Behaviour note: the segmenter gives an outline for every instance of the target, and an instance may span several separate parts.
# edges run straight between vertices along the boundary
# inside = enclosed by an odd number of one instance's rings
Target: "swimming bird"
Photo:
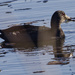
[[[52,38],[65,38],[65,35],[61,27],[61,23],[62,23],[66,20],[70,20],[71,18],[66,15],[64,11],[58,10],[57,12],[56,10],[52,16],[51,21],[51,28],[43,26],[37,26],[29,25],[23,24],[25,25],[14,26],[7,29],[1,30],[0,31],[1,34],[0,35],[1,38],[5,40],[5,42],[12,43],[24,43],[24,45],[32,45],[33,43],[36,44],[36,43],[39,44],[45,43],[45,44],[51,41]]]

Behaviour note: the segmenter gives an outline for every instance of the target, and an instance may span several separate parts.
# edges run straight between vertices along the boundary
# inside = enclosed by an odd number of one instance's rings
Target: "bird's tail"
[[[9,41],[5,35],[3,31],[4,30],[0,30],[0,38],[2,38],[5,42],[9,42]]]

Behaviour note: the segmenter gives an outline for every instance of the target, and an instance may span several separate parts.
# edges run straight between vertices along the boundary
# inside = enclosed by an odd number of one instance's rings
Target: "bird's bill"
[[[65,14],[65,19],[68,21],[75,21],[75,17],[73,18],[66,15]]]
[[[65,15],[65,18],[66,20],[70,20],[71,18],[69,16]]]

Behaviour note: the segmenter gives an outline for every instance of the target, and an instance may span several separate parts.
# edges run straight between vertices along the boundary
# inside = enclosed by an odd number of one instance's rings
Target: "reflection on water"
[[[28,56],[35,56],[39,54],[40,53],[35,52],[35,53],[32,52],[36,51],[40,51],[44,50],[48,53],[51,54],[52,51],[53,54],[51,55],[54,55],[54,60],[57,60],[55,61],[51,61],[47,63],[49,65],[62,64],[62,65],[69,64],[70,60],[69,62],[69,58],[73,56],[74,48],[73,49],[74,45],[72,46],[63,46],[64,44],[65,39],[55,38],[53,38],[47,41],[46,39],[46,41],[44,40],[46,42],[39,42],[39,45],[38,42],[35,42],[34,45],[28,42],[28,44],[24,43],[20,42],[22,43],[15,43],[17,42],[13,43],[9,43],[3,42],[1,46],[4,48],[14,48],[17,52],[17,50],[23,52],[23,54],[26,54]],[[45,55],[45,53],[43,52],[40,54]],[[30,52],[32,53],[27,53]],[[21,40],[22,42],[22,39]]]
[[[15,63],[13,62],[17,63],[17,62],[18,60],[19,62],[18,63],[20,63],[18,66],[20,66],[24,68],[24,70],[26,70],[25,72],[27,72],[31,71],[31,73],[36,73],[40,74],[38,73],[47,73],[47,70],[51,71],[54,69],[54,70],[55,70],[56,66],[55,68],[52,67],[54,66],[50,67],[53,68],[53,69],[52,69],[49,68],[51,64],[52,65],[67,65],[68,66],[72,63],[69,61],[75,60],[74,56],[73,56],[75,48],[75,46],[74,45],[70,46],[68,46],[62,47],[64,42],[64,40],[59,39],[55,42],[56,43],[52,45],[54,46],[46,45],[42,46],[44,47],[40,47],[36,48],[36,46],[34,49],[30,48],[29,49],[21,48],[14,48],[10,50],[11,49],[7,49],[6,52],[4,48],[0,53],[0,55],[4,55],[2,56],[4,57],[7,58],[5,57],[9,58],[9,61],[8,59],[4,60],[3,58],[3,61],[5,64],[10,63],[10,64],[10,67],[12,62],[13,67],[15,65],[17,64],[13,64]],[[70,69],[71,69],[72,72],[72,67],[67,68]],[[31,69],[31,67],[34,67],[32,66],[37,66],[35,67]],[[12,58],[12,61],[10,62],[10,57],[11,59]],[[13,54],[14,54],[13,59],[12,56]],[[17,61],[16,60],[15,62],[15,58],[17,60]],[[27,67],[27,70],[25,68]],[[0,59],[1,58],[2,58],[1,56]],[[66,64],[70,64],[68,65]],[[15,54],[16,53],[18,54]],[[7,56],[8,54],[8,57]],[[57,67],[59,68],[58,66]],[[65,66],[64,67],[65,69]],[[44,69],[41,69],[42,68]],[[30,73],[28,74],[29,75]]]

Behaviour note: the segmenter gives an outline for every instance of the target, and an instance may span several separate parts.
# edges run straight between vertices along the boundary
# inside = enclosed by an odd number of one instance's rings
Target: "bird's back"
[[[34,42],[37,41],[35,42],[42,41],[44,40],[45,41],[46,39],[47,41],[50,36],[50,28],[43,26],[36,26],[28,25],[24,25],[22,26],[14,26],[10,28],[2,30],[1,31],[1,39],[2,37],[5,41],[12,42],[31,42],[32,41]]]

